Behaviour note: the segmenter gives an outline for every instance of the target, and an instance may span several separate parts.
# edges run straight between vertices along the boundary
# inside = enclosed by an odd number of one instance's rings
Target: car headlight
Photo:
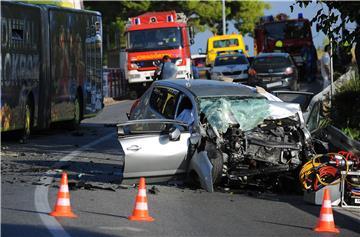
[[[175,65],[178,66],[182,64],[182,59],[178,59],[177,61],[176,59]]]
[[[220,72],[213,72],[212,74],[216,76],[222,76],[222,73]]]
[[[139,67],[136,63],[132,63],[130,64],[131,68],[138,69]]]

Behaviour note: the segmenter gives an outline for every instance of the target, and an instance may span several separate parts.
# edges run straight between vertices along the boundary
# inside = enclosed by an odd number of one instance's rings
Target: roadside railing
[[[103,71],[103,91],[104,97],[109,97],[115,99],[119,99],[127,97],[128,93],[128,83],[126,79],[125,78],[125,72],[122,70],[118,68],[104,68]]]

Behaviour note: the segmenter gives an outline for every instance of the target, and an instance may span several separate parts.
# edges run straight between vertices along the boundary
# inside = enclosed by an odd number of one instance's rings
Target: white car
[[[225,78],[231,78],[233,82],[245,82],[248,80],[248,76],[249,62],[244,54],[240,53],[236,54],[231,54],[221,55],[217,56],[215,60],[212,68],[210,74],[211,72],[211,79],[214,80],[225,80]]]

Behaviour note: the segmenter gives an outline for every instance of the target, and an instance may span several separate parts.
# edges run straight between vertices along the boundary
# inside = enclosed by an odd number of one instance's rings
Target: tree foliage
[[[194,0],[192,1],[120,1],[116,2],[112,1],[84,1],[84,4],[87,9],[96,10],[101,12],[103,16],[103,24],[118,28],[118,30],[123,31],[123,27],[128,19],[129,18],[150,11],[162,11],[173,10],[184,13],[191,18],[190,23],[194,26],[197,31],[204,31],[208,29],[215,33],[222,33],[222,1],[204,1]],[[257,18],[263,15],[263,11],[270,8],[270,4],[255,0],[251,1],[236,1],[226,0],[226,20],[234,22],[237,29],[245,34],[253,32]]]
[[[317,31],[323,31],[323,33],[334,40],[334,42],[339,42],[343,43],[347,41],[351,43],[355,42],[360,36],[360,2],[352,1],[327,1],[317,0],[316,3],[321,7],[311,21],[312,23],[316,23],[316,27]],[[295,3],[304,8],[311,6],[311,1],[298,1]],[[356,27],[353,31],[349,31],[345,26],[350,22],[356,22]],[[326,5],[329,11],[326,11],[324,7]],[[340,14],[338,15],[335,10],[337,10]]]

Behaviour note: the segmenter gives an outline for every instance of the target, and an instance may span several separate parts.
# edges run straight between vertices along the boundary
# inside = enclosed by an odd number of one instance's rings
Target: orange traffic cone
[[[140,179],[138,193],[136,197],[136,201],[132,216],[128,217],[129,220],[134,221],[147,221],[149,222],[154,221],[154,218],[150,217],[148,211],[148,206],[147,202],[146,191],[145,178],[141,177]]]
[[[338,230],[335,226],[332,209],[331,204],[330,194],[328,189],[325,189],[324,194],[323,201],[320,213],[318,224],[316,228],[314,228],[314,231],[319,232],[323,232],[340,233],[339,228]]]
[[[60,191],[59,189],[57,201],[54,210],[50,214],[51,216],[60,217],[76,218],[77,216],[72,212],[70,204],[70,197],[68,185],[68,180],[66,172],[63,172],[61,180]]]

